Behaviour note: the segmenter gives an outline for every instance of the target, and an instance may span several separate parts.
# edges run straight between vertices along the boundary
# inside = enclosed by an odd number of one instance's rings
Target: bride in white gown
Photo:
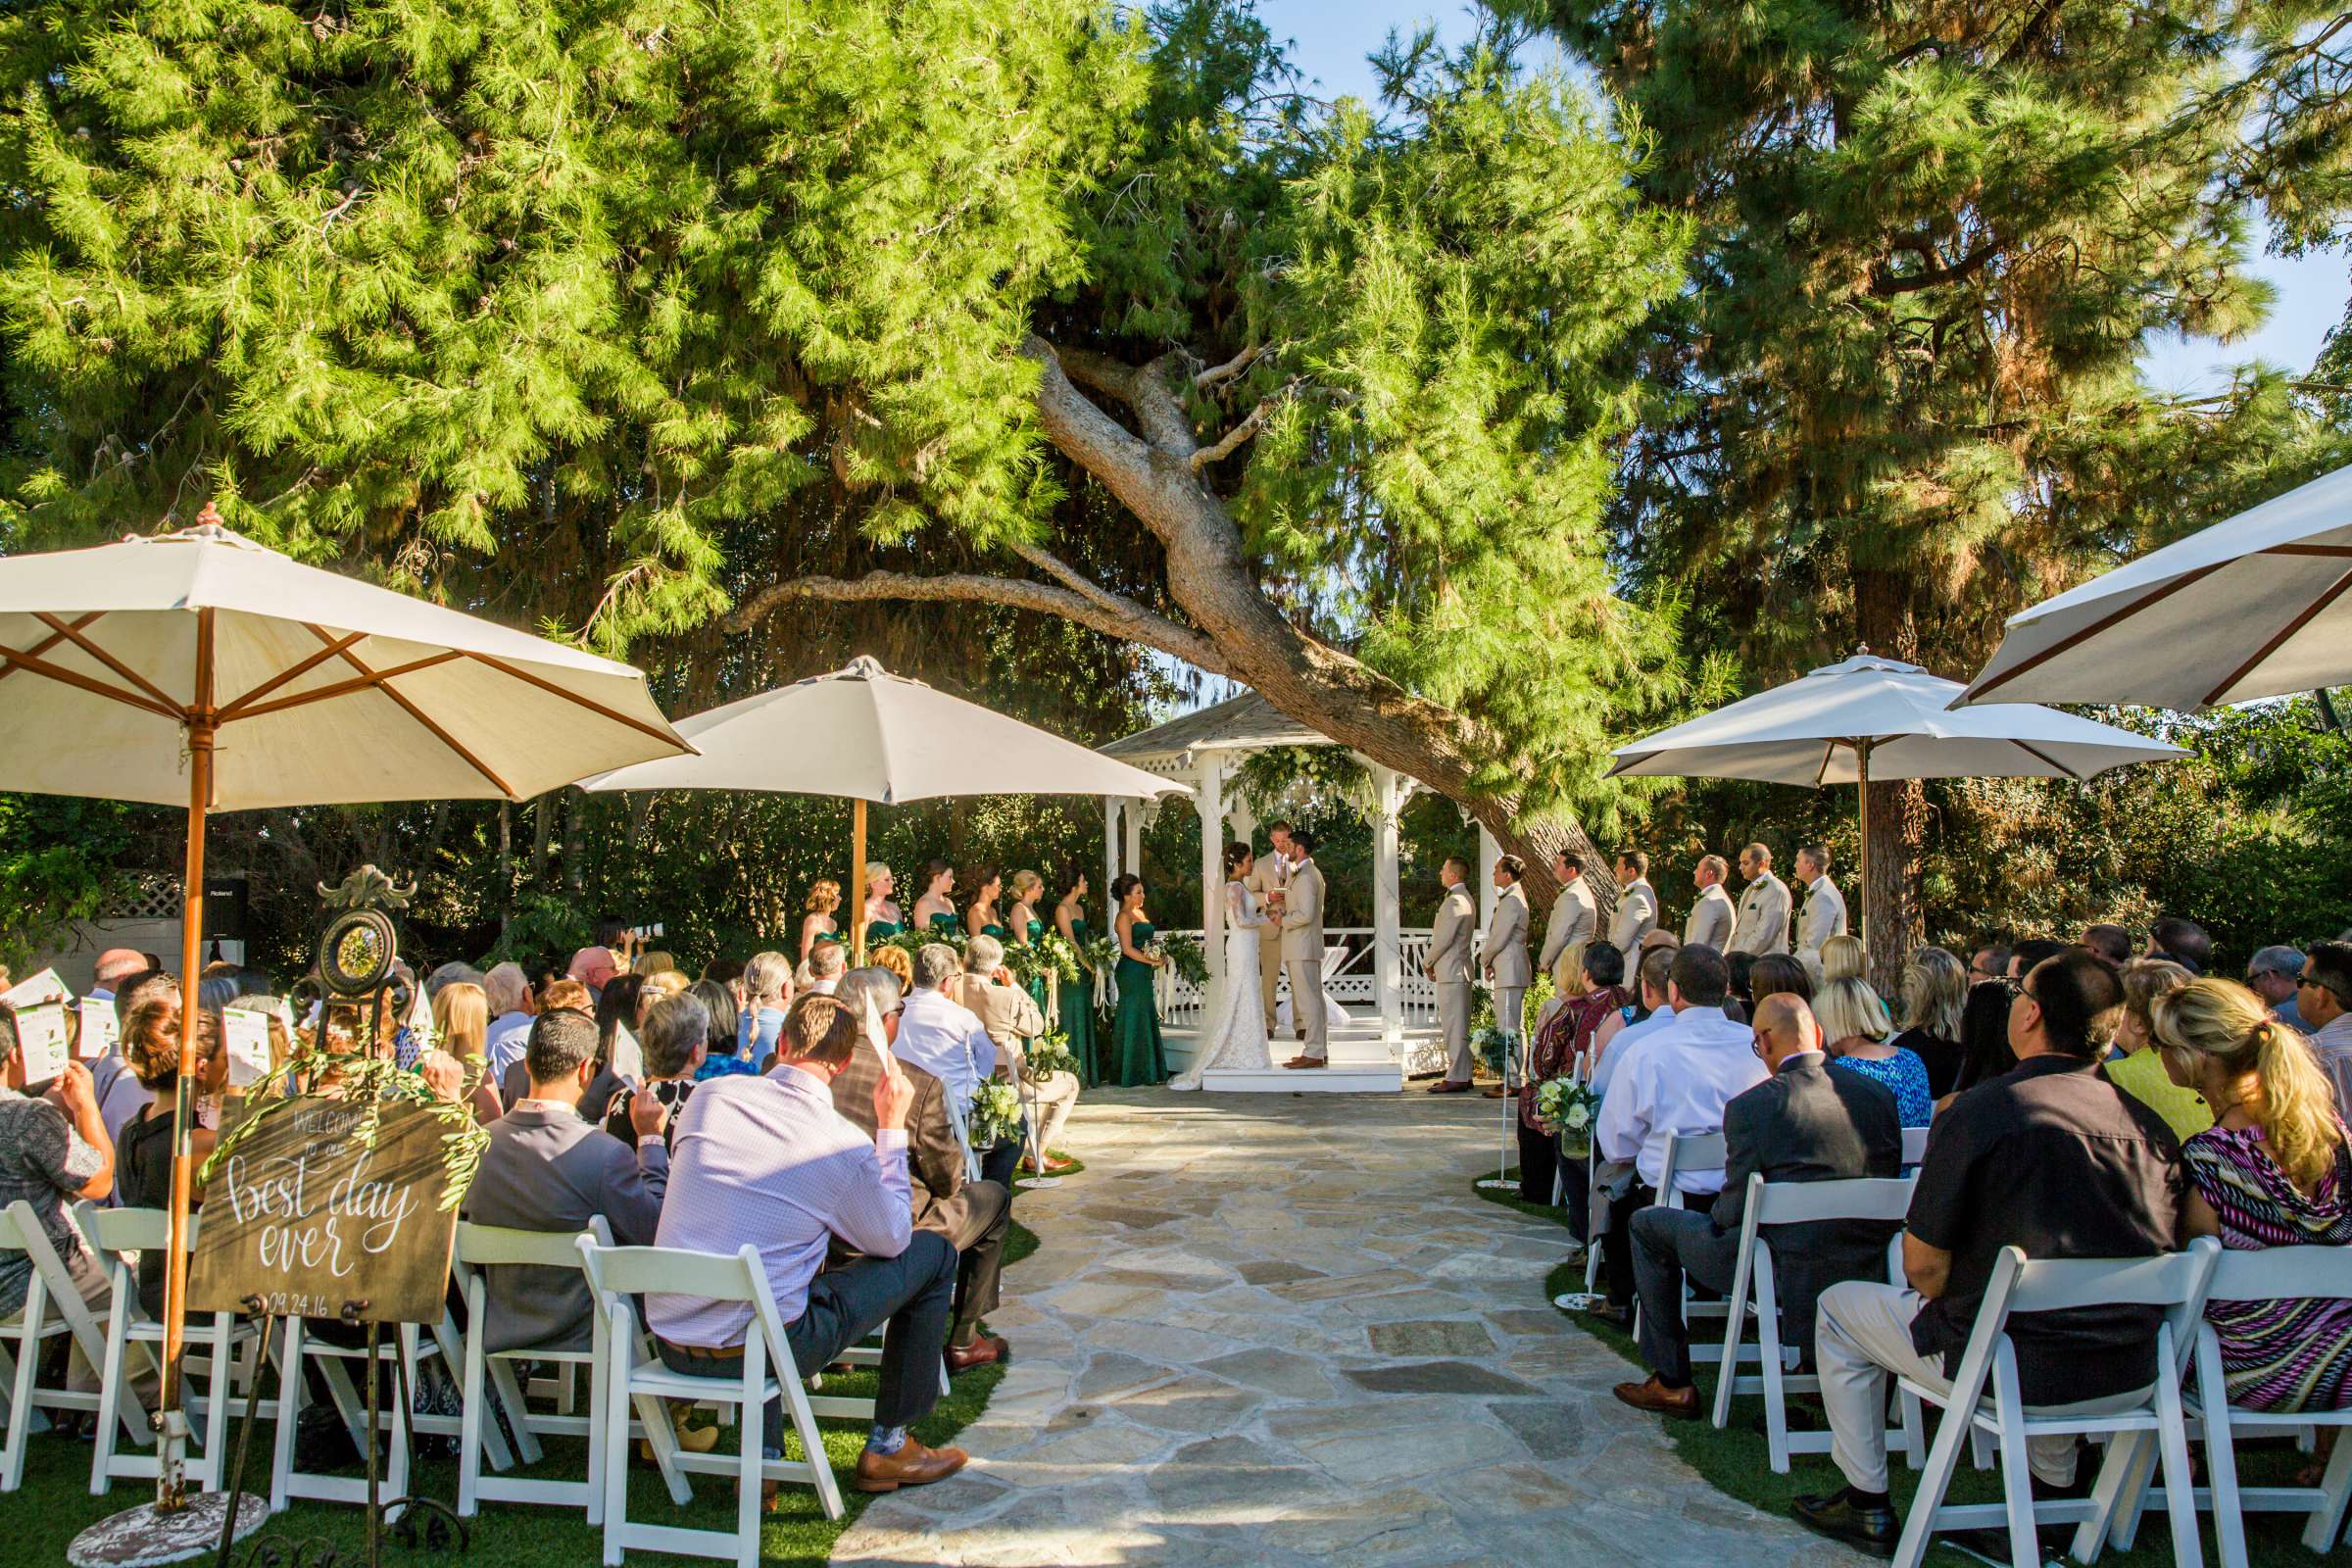
[[[1255,897],[1244,882],[1253,863],[1253,855],[1246,844],[1232,843],[1224,850],[1225,948],[1224,977],[1219,1017],[1207,1022],[1201,1035],[1202,1044],[1187,1070],[1167,1086],[1175,1090],[1200,1090],[1204,1072],[1210,1069],[1267,1070],[1272,1065],[1258,974],[1259,931],[1270,917],[1259,909]]]

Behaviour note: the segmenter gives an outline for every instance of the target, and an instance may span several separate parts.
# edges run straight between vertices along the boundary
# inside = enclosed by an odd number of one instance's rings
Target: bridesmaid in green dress
[[[1064,983],[1059,990],[1059,1027],[1069,1041],[1069,1049],[1079,1065],[1082,1087],[1092,1087],[1106,1080],[1106,1065],[1101,1054],[1103,1041],[1097,1028],[1094,976],[1082,960],[1077,980]],[[1065,891],[1054,909],[1055,927],[1074,952],[1082,955],[1091,933],[1083,911],[1088,883],[1083,872],[1073,867],[1065,871]]]
[[[1046,929],[1037,912],[1037,903],[1044,889],[1043,878],[1037,871],[1024,869],[1013,873],[1008,881],[1014,901],[1005,917],[1009,943],[1036,949]],[[1049,1007],[1049,986],[1045,974],[1039,973],[1026,981],[1026,990],[1044,1014]]]
[[[1165,962],[1149,952],[1155,933],[1144,911],[1145,885],[1139,875],[1127,872],[1112,883],[1111,894],[1118,910],[1114,923],[1120,953],[1115,971],[1118,994],[1110,1051],[1111,1081],[1121,1087],[1155,1085],[1168,1079],[1153,988],[1154,972]]]
[[[843,943],[845,939],[834,913],[842,902],[841,885],[833,878],[818,878],[811,884],[801,933],[799,965],[804,970],[809,965],[811,950],[820,942]]]
[[[985,866],[975,873],[973,901],[964,914],[965,936],[987,935],[1003,941],[1006,939],[1006,930],[1000,916],[999,902],[1003,889],[1003,873],[995,866]]]
[[[897,934],[902,929],[899,923],[900,908],[893,899],[895,880],[889,866],[875,860],[867,865],[866,939],[869,948]]]
[[[913,912],[913,924],[918,929],[955,929],[960,922],[951,896],[955,881],[953,869],[949,862],[936,858],[927,862],[925,868],[926,890],[917,901]]]

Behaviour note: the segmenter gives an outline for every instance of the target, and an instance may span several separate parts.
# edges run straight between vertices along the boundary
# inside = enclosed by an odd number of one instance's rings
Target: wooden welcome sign
[[[359,1321],[437,1323],[442,1315],[457,1214],[441,1207],[447,1177],[443,1121],[416,1104],[304,1097],[273,1106],[219,1160],[205,1190],[188,1296],[193,1311],[246,1312],[252,1296],[270,1313],[334,1318],[353,1301]],[[378,1112],[372,1147],[360,1137],[370,1108]]]

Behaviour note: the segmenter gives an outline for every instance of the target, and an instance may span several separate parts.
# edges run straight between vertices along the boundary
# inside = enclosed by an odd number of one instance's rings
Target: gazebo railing
[[[1344,947],[1346,956],[1325,968],[1325,990],[1359,1021],[1377,1015],[1376,980],[1373,964],[1375,931],[1364,928],[1325,928],[1326,947]],[[1402,1025],[1408,1030],[1435,1028],[1438,1022],[1435,987],[1424,974],[1431,934],[1430,928],[1405,928],[1400,931]],[[1203,989],[1163,968],[1155,981],[1162,1026],[1181,1029],[1200,1028],[1205,997]],[[1168,932],[1200,942],[1203,933],[1195,929]],[[1289,994],[1288,974],[1278,981],[1278,999]]]

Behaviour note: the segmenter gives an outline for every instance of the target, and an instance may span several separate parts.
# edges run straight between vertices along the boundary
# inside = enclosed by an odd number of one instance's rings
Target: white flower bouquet
[[[991,1149],[1010,1137],[1018,1136],[1022,1128],[1022,1107],[1017,1092],[1009,1082],[992,1078],[980,1082],[974,1093],[967,1123],[971,1148],[977,1152]]]
[[[1598,1100],[1590,1085],[1564,1074],[1544,1081],[1536,1089],[1535,1113],[1539,1122],[1561,1139],[1564,1152],[1580,1157],[1589,1151],[1592,1128],[1596,1117]]]

